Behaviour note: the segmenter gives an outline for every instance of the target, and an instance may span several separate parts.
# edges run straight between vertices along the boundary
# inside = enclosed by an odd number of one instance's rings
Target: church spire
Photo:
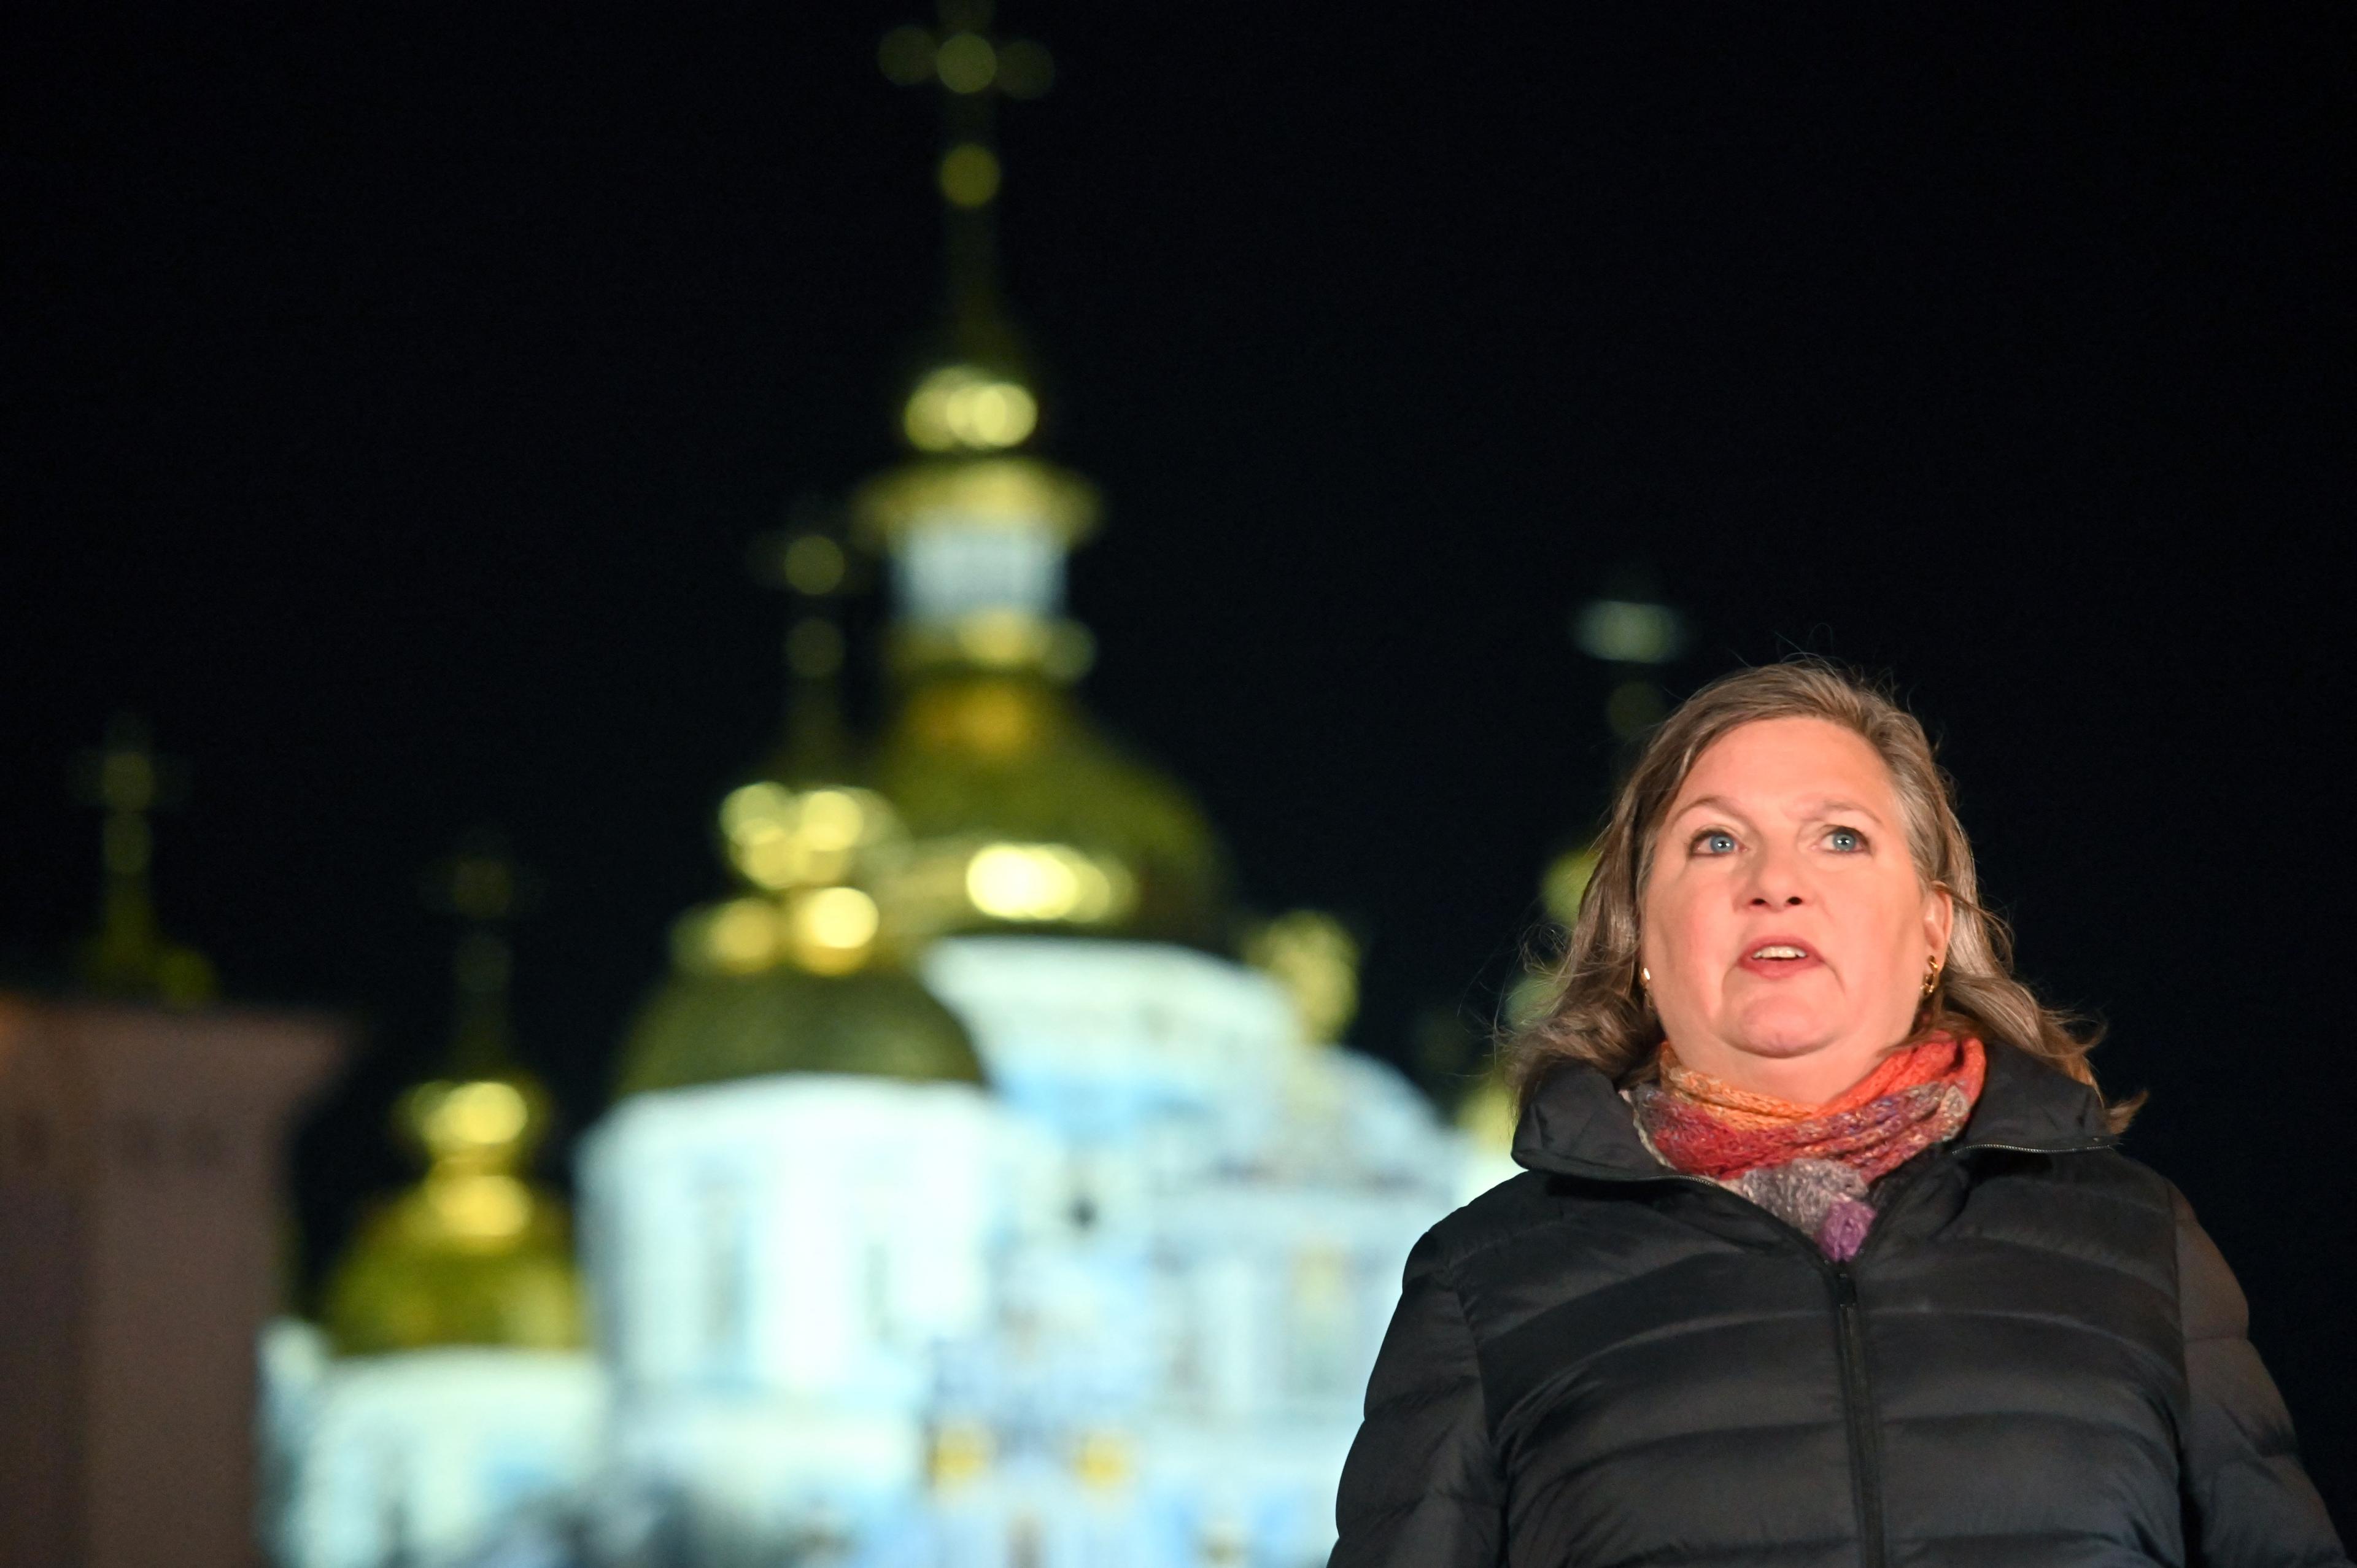
[[[934,172],[942,202],[947,283],[945,340],[928,362],[902,408],[903,435],[914,448],[928,453],[988,453],[1018,447],[1034,433],[1039,413],[1028,356],[1006,313],[999,278],[996,212],[1004,175],[996,136],[998,100],[1037,98],[1053,82],[1053,61],[1037,42],[993,36],[989,0],[942,0],[937,27],[906,25],[885,35],[878,59],[887,78],[903,86],[938,85],[942,107],[942,150]]]
[[[508,929],[522,909],[528,875],[511,856],[502,837],[487,830],[468,835],[454,855],[436,865],[425,879],[427,904],[461,922],[453,964],[454,1011],[448,1068],[454,1077],[471,1079],[515,1073],[511,988],[513,954]]]
[[[143,721],[125,714],[110,722],[103,747],[85,757],[82,768],[87,799],[101,809],[102,886],[99,931],[82,946],[77,966],[77,982],[88,992],[114,998],[195,1007],[215,999],[217,984],[211,964],[201,953],[167,939],[156,921],[152,885],[153,813],[174,802],[182,772],[177,760],[157,755]]]
[[[794,504],[783,531],[760,536],[755,547],[756,576],[785,593],[789,607],[782,650],[788,680],[782,738],[770,768],[771,777],[798,788],[849,780],[857,771],[841,691],[847,650],[843,602],[856,587],[856,563],[846,547],[839,515],[807,499]]]
[[[994,133],[997,99],[1035,97],[1049,84],[1053,67],[1040,46],[992,34],[987,4],[945,0],[937,29],[906,26],[885,37],[879,60],[893,81],[941,88],[945,141],[935,175],[945,206],[950,317],[946,347],[926,364],[901,408],[903,435],[918,455],[861,485],[852,500],[857,536],[887,558],[892,585],[888,654],[897,698],[871,776],[899,811],[911,841],[889,892],[909,925],[931,934],[982,929],[1090,930],[1207,942],[1216,940],[1220,855],[1207,824],[1183,790],[1103,739],[1067,691],[1092,660],[1091,634],[1066,613],[1066,560],[1096,524],[1099,497],[1088,481],[1030,451],[1040,413],[1032,371],[1001,310],[993,221],[1002,179]]]
[[[948,275],[947,304],[953,331],[962,341],[1004,330],[998,279],[996,212],[1004,174],[996,141],[996,113],[1000,98],[1034,99],[1045,93],[1053,81],[1053,62],[1046,48],[1034,41],[993,37],[991,0],[941,0],[936,28],[907,24],[887,34],[879,48],[878,61],[887,78],[904,87],[934,83],[942,90],[942,146],[935,180],[944,205],[944,232]]]

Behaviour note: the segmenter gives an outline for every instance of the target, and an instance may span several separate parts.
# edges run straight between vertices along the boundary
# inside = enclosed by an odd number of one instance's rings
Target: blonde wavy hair
[[[1556,1069],[1576,1062],[1596,1067],[1619,1086],[1643,1079],[1653,1070],[1663,1032],[1639,980],[1641,898],[1663,822],[1695,761],[1713,742],[1742,725],[1775,718],[1813,717],[1840,725],[1866,740],[1889,766],[1903,811],[1911,859],[1924,885],[1947,890],[1955,906],[1953,931],[1935,988],[1918,1014],[1913,1039],[1943,1029],[2014,1046],[2093,1089],[2097,1085],[2086,1058],[2102,1032],[2089,1021],[2042,1004],[2013,972],[2011,936],[2004,921],[1981,903],[1973,851],[1955,811],[1953,782],[1939,766],[1923,727],[1883,686],[1821,658],[1803,657],[1726,675],[1694,693],[1654,730],[1618,793],[1596,846],[1596,865],[1552,973],[1552,1000],[1504,1042],[1507,1070],[1523,1101]],[[2141,1098],[2105,1108],[2113,1131],[2124,1128]]]

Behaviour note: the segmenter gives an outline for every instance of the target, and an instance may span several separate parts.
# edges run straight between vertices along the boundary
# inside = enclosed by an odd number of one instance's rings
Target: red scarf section
[[[1682,1171],[1727,1182],[1757,1169],[1805,1160],[1842,1163],[1869,1183],[1960,1131],[1984,1087],[1986,1054],[1980,1040],[1938,1035],[1890,1055],[1862,1080],[1831,1102],[1812,1107],[1748,1091],[1682,1066],[1668,1045],[1662,1047],[1662,1087],[1641,1104],[1646,1133],[1663,1160]]]

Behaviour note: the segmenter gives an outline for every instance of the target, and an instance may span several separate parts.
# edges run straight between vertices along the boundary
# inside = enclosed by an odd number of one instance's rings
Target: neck
[[[1681,1064],[1742,1090],[1803,1105],[1821,1105],[1836,1099],[1871,1073],[1888,1053],[1883,1047],[1863,1043],[1839,1042],[1790,1056],[1768,1055],[1705,1037],[1690,1045],[1679,1042],[1674,1047]]]

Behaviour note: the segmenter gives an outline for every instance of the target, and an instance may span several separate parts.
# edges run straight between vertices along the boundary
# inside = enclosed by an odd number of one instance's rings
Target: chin
[[[1772,1058],[1788,1058],[1804,1056],[1831,1045],[1839,1033],[1823,1019],[1798,1009],[1774,1007],[1745,1017],[1732,1036],[1732,1043],[1749,1053]]]

